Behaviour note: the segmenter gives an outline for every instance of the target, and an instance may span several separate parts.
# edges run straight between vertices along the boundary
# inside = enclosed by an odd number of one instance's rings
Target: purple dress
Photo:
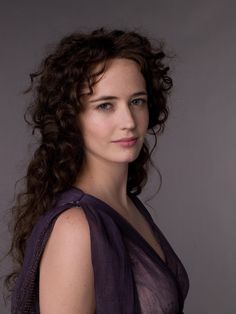
[[[103,201],[89,194],[84,193],[81,189],[72,187],[58,196],[54,207],[41,217],[36,224],[27,242],[24,262],[12,294],[12,314],[35,313],[39,314],[39,265],[42,254],[56,220],[61,213],[70,207],[81,206],[84,211],[89,224],[91,240],[91,246],[92,262],[94,273],[95,296],[96,302],[96,314],[178,314],[183,313],[184,302],[189,288],[189,281],[187,273],[183,265],[139,198],[133,194],[128,194],[130,198],[149,223],[157,240],[160,244],[167,260],[164,262],[155,251],[134,227],[114,209]]]

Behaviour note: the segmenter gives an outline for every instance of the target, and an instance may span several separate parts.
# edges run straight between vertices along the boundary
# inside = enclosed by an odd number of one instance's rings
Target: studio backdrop
[[[170,115],[164,134],[158,138],[157,148],[152,158],[162,175],[162,187],[158,194],[151,198],[159,186],[159,176],[153,168],[148,184],[140,196],[144,203],[149,197],[150,212],[180,257],[188,272],[190,280],[190,288],[185,307],[185,314],[236,314],[235,298],[236,294],[236,251],[235,247],[236,231],[236,169],[236,146],[235,137],[236,131],[235,76],[236,36],[235,1],[186,1],[142,1],[138,0],[114,1],[69,0],[65,1],[24,1],[0,1],[0,36],[1,40],[0,59],[0,111],[0,133],[1,147],[0,162],[1,168],[0,187],[0,252],[1,256],[7,251],[10,238],[8,231],[6,210],[12,203],[15,182],[24,175],[33,145],[31,135],[24,122],[23,115],[28,99],[22,93],[29,85],[29,73],[34,71],[45,53],[64,35],[77,30],[91,30],[98,27],[127,28],[140,31],[154,39],[164,40],[168,51],[175,55],[170,64],[174,84],[174,88],[170,101]],[[6,272],[10,265],[8,258],[1,266],[1,276]],[[0,313],[5,314],[9,313],[9,309],[1,302]]]

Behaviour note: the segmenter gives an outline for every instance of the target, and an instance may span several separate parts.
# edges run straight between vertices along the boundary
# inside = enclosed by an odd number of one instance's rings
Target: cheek
[[[95,142],[100,140],[105,139],[109,137],[112,131],[112,125],[111,120],[110,122],[108,118],[105,122],[103,117],[103,119],[102,119],[98,117],[90,117],[90,119],[85,121],[84,120],[83,126],[84,124],[84,136],[86,140],[87,141],[91,142]]]
[[[142,131],[146,131],[148,127],[149,121],[149,114],[148,109],[143,112],[142,113],[139,117],[139,125],[142,130]]]

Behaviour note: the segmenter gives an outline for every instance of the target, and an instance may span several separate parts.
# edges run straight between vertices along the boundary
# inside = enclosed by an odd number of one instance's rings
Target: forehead
[[[92,86],[93,91],[92,95],[88,95],[88,97],[93,97],[93,95],[97,95],[106,93],[107,94],[125,93],[123,94],[135,93],[141,89],[145,89],[146,84],[143,76],[141,72],[139,64],[133,60],[122,58],[117,58],[111,60],[106,63],[105,71],[101,74],[96,77],[96,83]],[[98,72],[102,67],[103,65],[99,64],[94,70],[94,73]],[[88,87],[85,87],[85,93],[86,95],[89,91]]]

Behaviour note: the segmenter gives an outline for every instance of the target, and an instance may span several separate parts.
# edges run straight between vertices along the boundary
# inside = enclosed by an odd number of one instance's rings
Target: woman
[[[167,97],[173,83],[167,74],[168,68],[163,63],[164,53],[160,47],[156,47],[145,37],[137,33],[119,30],[108,31],[102,28],[87,34],[76,33],[62,39],[53,53],[46,57],[39,70],[31,76],[34,98],[29,109],[33,130],[39,132],[39,145],[28,168],[25,192],[19,195],[17,204],[14,208],[15,219],[14,232],[11,251],[20,268],[7,278],[13,287],[12,300],[12,313],[70,314],[89,313],[172,313],[182,313],[184,303],[189,287],[188,277],[184,267],[140,200],[136,195],[140,193],[147,180],[148,165],[151,159],[145,136],[150,129],[154,133],[162,133],[168,116]]]

